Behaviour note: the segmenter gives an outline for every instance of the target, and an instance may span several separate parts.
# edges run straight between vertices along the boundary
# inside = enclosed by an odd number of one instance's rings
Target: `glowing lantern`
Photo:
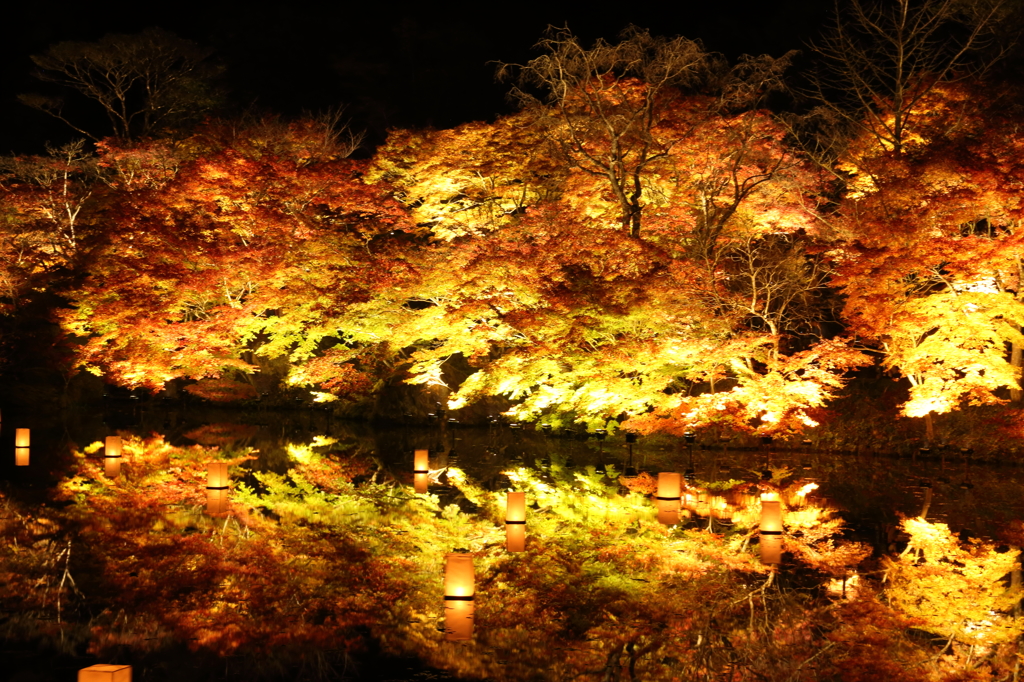
[[[15,447],[15,466],[29,466],[30,456],[30,448],[26,447]]]
[[[423,494],[427,492],[429,479],[429,451],[425,449],[420,449],[414,451],[414,491],[419,494]]]
[[[15,448],[26,448],[30,446],[30,429],[26,428],[16,428],[15,443]]]
[[[78,673],[78,682],[131,682],[131,666],[123,665],[114,665],[98,664],[80,670]]]
[[[117,478],[120,473],[122,453],[122,439],[118,436],[107,436],[105,442],[104,462],[105,464],[105,473],[108,478]]]
[[[783,527],[782,523],[781,504],[775,493],[764,493],[761,499],[760,545],[761,561],[766,564],[781,564],[782,539]]]
[[[445,620],[446,639],[450,641],[467,640],[472,638],[473,630],[475,579],[472,554],[450,553],[446,555],[444,582]]]
[[[521,552],[525,550],[526,507],[525,498],[526,492],[508,492],[507,497],[506,526],[506,534],[507,540],[506,547],[508,552]]]
[[[208,465],[207,496],[207,514],[215,516],[227,514],[228,488],[228,465],[223,462],[213,462]]]
[[[681,475],[673,472],[660,472],[658,478],[658,485],[655,499],[657,505],[659,522],[665,525],[675,525],[679,523],[679,513],[681,498]]]

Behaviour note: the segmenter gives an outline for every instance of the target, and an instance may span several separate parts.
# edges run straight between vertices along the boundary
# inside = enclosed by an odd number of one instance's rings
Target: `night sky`
[[[697,1],[618,3],[616,10],[599,10],[594,2],[390,3],[371,0],[362,3],[336,2],[325,10],[324,3],[291,2],[268,7],[247,3],[161,3],[149,6],[108,3],[20,3],[5,10],[0,73],[0,154],[41,152],[45,140],[60,143],[76,136],[65,125],[19,103],[15,95],[53,87],[32,78],[30,55],[44,51],[48,45],[65,40],[95,41],[107,33],[133,33],[154,25],[215,49],[213,58],[225,67],[222,83],[234,110],[253,109],[290,116],[344,104],[357,127],[370,129],[372,139],[380,139],[388,127],[415,126],[449,127],[470,120],[485,120],[511,110],[504,96],[509,86],[494,82],[492,61],[524,62],[536,54],[530,50],[548,24],[566,25],[589,45],[597,36],[612,39],[630,23],[668,37],[679,35],[702,40],[707,48],[734,58],[742,53],[780,55],[791,49],[803,49],[828,19],[832,4],[821,0]]]

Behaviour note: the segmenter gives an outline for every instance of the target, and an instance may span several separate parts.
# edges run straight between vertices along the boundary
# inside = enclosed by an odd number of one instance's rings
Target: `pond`
[[[219,410],[158,401],[114,401],[54,414],[6,408],[0,426],[0,476],[3,480],[5,655],[16,679],[73,679],[76,670],[94,663],[131,664],[136,679],[734,679],[844,678],[850,665],[888,670],[891,679],[915,679],[936,666],[970,675],[1008,670],[1007,646],[1018,634],[1011,584],[1024,504],[1019,463],[975,459],[968,451],[946,449],[893,458],[866,445],[857,453],[824,452],[801,440],[762,443],[700,434],[690,444],[681,439],[543,431],[502,421],[471,428],[443,418],[421,424],[377,425],[340,421],[321,410]],[[449,556],[470,556],[475,577],[471,637],[454,638],[442,575]],[[787,550],[779,565],[763,563],[757,550],[760,493],[784,500]],[[679,472],[693,497],[673,524],[658,523],[654,488],[659,472]],[[510,490],[526,490],[526,552],[506,552],[504,495]],[[207,465],[214,460],[228,463],[231,481],[229,510],[211,516],[204,507]],[[928,613],[908,604],[941,571],[946,599],[974,599],[961,614]],[[116,433],[125,443],[124,471],[116,480],[103,476],[103,440]],[[430,485],[425,495],[413,491],[414,451],[427,449]],[[31,429],[30,463],[15,466],[15,430]],[[695,506],[699,497],[728,511],[720,514]],[[887,638],[885,646],[866,640],[870,628]],[[997,573],[972,574],[973,560]],[[924,514],[920,527],[905,522]]]

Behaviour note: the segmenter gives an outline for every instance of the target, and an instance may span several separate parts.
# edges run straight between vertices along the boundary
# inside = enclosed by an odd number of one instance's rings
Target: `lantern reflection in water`
[[[760,551],[762,564],[780,564],[783,541],[783,530],[781,508],[781,503],[774,492],[762,494],[761,505],[760,539]]]
[[[506,526],[506,547],[508,552],[521,552],[525,550],[526,509],[525,492],[507,492]]]
[[[228,491],[228,464],[221,462],[214,462],[209,464],[208,469],[207,492],[207,514],[213,516],[221,516],[227,513]]]
[[[419,449],[414,451],[414,491],[419,494],[424,494],[428,491],[429,473],[429,451],[425,449]]]
[[[445,559],[444,590],[445,612],[445,627],[446,639],[450,641],[468,640],[472,638],[473,630],[475,580],[472,554],[448,553]]]
[[[114,665],[98,664],[79,670],[77,678],[78,682],[131,682],[131,666],[123,665]]]
[[[18,428],[15,432],[15,466],[28,466],[30,457],[29,447],[30,445],[30,429],[26,428]]]
[[[104,462],[105,466],[105,475],[109,478],[116,478],[120,475],[122,452],[122,439],[118,436],[108,436],[105,440]]]
[[[660,472],[658,478],[658,484],[656,496],[656,501],[658,513],[658,521],[664,525],[677,525],[679,521],[679,513],[681,498],[681,477],[679,473],[669,472]]]

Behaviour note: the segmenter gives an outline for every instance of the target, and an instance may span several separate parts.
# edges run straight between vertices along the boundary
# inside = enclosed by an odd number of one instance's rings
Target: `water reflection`
[[[268,629],[286,616],[312,642],[339,628],[335,608],[352,594],[381,595],[373,600],[355,601],[343,615],[398,652],[414,653],[422,645],[436,664],[472,651],[472,660],[450,663],[461,675],[509,678],[548,666],[568,674],[628,663],[631,652],[656,642],[709,640],[712,630],[693,631],[676,615],[711,594],[727,595],[722,604],[744,603],[745,584],[724,584],[733,572],[757,573],[742,545],[726,549],[715,536],[735,528],[760,528],[760,561],[777,565],[784,556],[780,506],[785,502],[787,530],[814,527],[825,515],[818,505],[826,500],[843,510],[857,537],[884,549],[896,539],[890,531],[898,512],[942,520],[976,535],[1023,516],[1017,470],[974,465],[968,458],[906,460],[832,455],[783,447],[742,450],[661,439],[594,439],[499,425],[471,429],[442,420],[431,426],[377,428],[334,421],[312,412],[250,414],[176,411],[171,414],[132,409],[133,425],[114,428],[118,420],[32,424],[34,458],[25,473],[5,464],[12,496],[33,480],[20,474],[44,471],[51,483],[72,471],[69,452],[120,434],[129,443],[156,433],[189,456],[208,458],[210,450],[188,455],[193,444],[219,448],[217,456],[236,462],[231,481],[243,500],[223,523],[213,523],[195,511],[205,493],[208,514],[227,514],[227,466],[216,471],[197,458],[191,470],[169,471],[167,460],[126,460],[126,477],[101,482],[82,475],[71,491],[76,495],[108,494],[83,526],[112,542],[106,560],[118,568],[115,586],[141,604],[158,589],[143,580],[157,562],[174,580],[212,595],[217,621],[251,628],[264,608]],[[166,618],[179,629],[227,646],[251,632],[210,632],[194,622],[206,616],[188,591],[160,595],[182,608]],[[443,555],[438,547],[466,549],[449,555],[467,557],[480,557],[487,582],[466,588],[441,580]],[[256,567],[301,585],[281,599],[272,580],[256,597],[244,578]],[[643,507],[631,508],[610,473],[636,468],[631,484],[647,488]],[[143,466],[181,501],[144,498],[134,487]],[[504,491],[522,482],[549,494],[528,499],[484,495],[481,491]],[[338,462],[356,462],[345,473],[366,496],[337,493]],[[244,546],[251,530],[274,540],[241,556],[230,555],[231,548]],[[530,545],[521,552],[510,530],[523,527],[530,503]],[[759,491],[795,478],[782,499],[762,498]],[[257,487],[275,500],[262,506],[271,522],[256,519]],[[654,579],[664,582],[665,594],[644,592]],[[323,468],[308,467],[314,445]],[[131,539],[115,547],[121,523]],[[562,643],[567,652],[554,654],[546,642]],[[730,570],[709,571],[712,557]],[[435,537],[416,536],[426,522]],[[845,567],[836,573],[845,596]],[[467,649],[444,649],[443,638]],[[302,488],[311,480],[327,491]],[[120,637],[134,636],[126,622]],[[749,618],[738,613],[736,628]]]
[[[728,442],[701,443],[697,435],[684,439],[619,437],[606,439],[582,436],[579,432],[546,432],[527,427],[497,423],[487,427],[466,427],[443,420],[428,426],[383,426],[339,421],[320,410],[240,413],[236,410],[186,409],[158,402],[148,407],[135,400],[98,413],[75,411],[52,415],[4,410],[5,424],[26,424],[16,429],[0,426],[0,444],[8,454],[0,464],[0,477],[26,485],[50,485],[67,471],[70,450],[121,433],[140,436],[161,435],[169,444],[215,446],[227,451],[253,450],[258,456],[249,465],[253,470],[285,473],[290,466],[289,444],[309,442],[317,435],[335,437],[337,451],[371,456],[399,479],[418,465],[410,462],[414,450],[429,450],[431,476],[418,476],[418,486],[443,484],[443,470],[455,464],[491,490],[508,485],[502,472],[514,465],[549,466],[552,457],[573,468],[612,466],[640,471],[685,471],[685,477],[713,483],[731,480],[754,481],[773,471],[798,476],[821,487],[816,491],[808,489],[802,494],[826,496],[846,512],[854,525],[894,524],[897,514],[917,515],[927,506],[928,517],[981,536],[990,533],[993,527],[1024,516],[1020,468],[972,460],[967,452],[945,450],[899,459],[878,455],[835,454],[805,450],[808,443],[772,444],[770,449],[729,449]],[[704,492],[684,506],[700,518],[727,521],[730,509]],[[23,449],[13,450],[15,439]]]

